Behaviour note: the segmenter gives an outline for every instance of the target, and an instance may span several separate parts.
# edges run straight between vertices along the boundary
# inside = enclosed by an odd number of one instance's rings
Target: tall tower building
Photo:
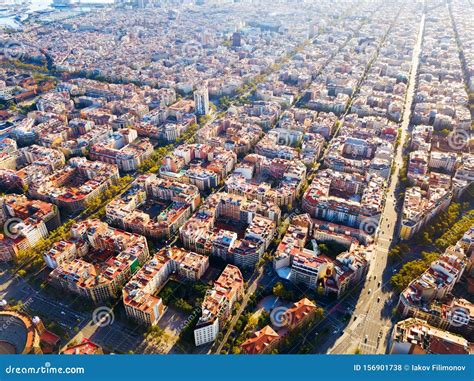
[[[232,46],[235,47],[240,47],[241,45],[241,34],[238,32],[234,32],[232,36]]]
[[[203,84],[198,87],[194,92],[195,111],[196,115],[207,115],[209,112],[209,94],[207,84]]]

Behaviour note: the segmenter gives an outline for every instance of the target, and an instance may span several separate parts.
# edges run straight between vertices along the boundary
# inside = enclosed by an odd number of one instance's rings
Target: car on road
[[[64,316],[65,315],[66,315],[65,311],[61,311],[60,314]]]
[[[370,288],[368,291],[368,293],[369,295],[372,291]]]

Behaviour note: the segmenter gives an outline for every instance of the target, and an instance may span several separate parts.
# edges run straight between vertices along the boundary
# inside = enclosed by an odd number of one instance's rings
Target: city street
[[[376,248],[365,283],[353,315],[355,316],[343,334],[333,345],[328,353],[354,353],[357,349],[362,353],[386,353],[387,337],[391,328],[391,311],[395,304],[393,300],[393,294],[388,286],[388,282],[393,274],[393,268],[388,265],[388,254],[392,241],[396,239],[398,232],[399,216],[396,210],[397,200],[397,189],[399,182],[399,171],[403,164],[403,147],[408,135],[414,93],[416,84],[417,72],[423,36],[425,15],[423,15],[420,24],[418,39],[413,52],[412,66],[400,131],[401,137],[393,163],[395,169],[392,174],[386,196],[385,206],[380,220],[380,224],[376,240]]]
[[[143,336],[132,330],[116,319],[109,325],[102,327],[98,327],[92,320],[92,313],[83,312],[79,312],[71,308],[70,305],[60,300],[56,300],[39,289],[35,288],[27,282],[24,278],[17,276],[12,277],[10,273],[3,271],[0,275],[1,288],[0,289],[0,299],[10,300],[12,299],[16,302],[22,301],[24,311],[33,311],[41,317],[46,317],[60,326],[69,336],[70,340],[64,339],[61,345],[65,345],[70,341],[74,341],[76,339],[89,338],[105,348],[118,352],[124,353],[135,350],[143,340]]]

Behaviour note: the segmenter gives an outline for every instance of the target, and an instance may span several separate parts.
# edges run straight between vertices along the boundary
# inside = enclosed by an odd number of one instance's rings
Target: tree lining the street
[[[422,259],[419,259],[405,263],[397,274],[393,275],[391,279],[391,283],[394,288],[397,292],[401,292],[408,287],[411,281],[415,279],[425,272],[430,266],[432,262],[436,260],[441,254],[434,252],[423,252]]]

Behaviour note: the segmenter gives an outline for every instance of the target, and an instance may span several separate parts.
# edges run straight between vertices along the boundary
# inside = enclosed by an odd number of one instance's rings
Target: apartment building
[[[198,346],[215,341],[220,330],[224,325],[227,319],[230,317],[234,304],[243,297],[244,289],[244,281],[241,273],[237,266],[227,265],[223,272],[215,282],[213,288],[206,293],[202,306],[202,313],[194,331],[195,343]]]
[[[9,194],[0,198],[0,224],[3,225],[3,233],[0,242],[0,261],[9,261],[14,260],[19,252],[33,247],[42,239],[47,237],[50,232],[60,226],[60,214],[56,205],[38,200],[30,200],[24,195]]]
[[[163,315],[165,307],[161,299],[156,295],[172,274],[174,274],[185,279],[193,281],[198,281],[207,269],[209,265],[209,261],[208,257],[204,256],[177,248],[172,247],[162,249],[137,272],[123,288],[123,300],[127,317],[140,324],[149,326],[156,324]]]
[[[37,182],[30,186],[29,193],[32,197],[56,204],[58,206],[70,212],[84,209],[90,200],[102,194],[109,186],[117,181],[119,177],[118,169],[116,165],[89,161],[84,158],[73,158],[69,160],[68,165]]]
[[[445,253],[435,260],[425,272],[413,281],[409,285],[400,295],[397,309],[403,317],[413,317],[420,318],[440,328],[471,335],[474,331],[474,306],[466,300],[454,297],[453,292],[454,286],[459,282],[469,263],[468,259],[464,251],[462,240],[457,244],[446,249]]]
[[[395,354],[465,354],[473,354],[473,344],[462,337],[441,329],[432,326],[424,320],[415,318],[410,318],[399,322],[395,326],[391,338],[391,346],[390,353]]]
[[[244,197],[222,192],[211,195],[201,207],[180,229],[180,237],[185,247],[198,253],[218,256],[229,262],[241,267],[254,267],[272,241],[276,230],[276,224],[279,220],[281,214],[280,210],[276,205],[269,203],[261,203],[255,200],[249,201]],[[235,225],[233,232],[231,225]],[[226,224],[227,220],[231,224]]]
[[[193,185],[167,179],[162,179],[153,174],[146,174],[138,177],[132,184],[131,188],[119,198],[112,201],[106,206],[106,217],[110,223],[123,229],[153,238],[158,239],[168,238],[177,233],[179,229],[197,208],[200,202],[200,196],[199,189]]]
[[[46,255],[49,259],[49,264],[55,266],[49,275],[49,281],[57,287],[76,294],[95,303],[100,303],[118,297],[123,286],[147,259],[149,255],[147,243],[145,237],[111,228],[105,223],[98,220],[87,220],[72,226],[71,231],[72,239],[76,241],[74,247],[66,242],[59,247],[57,245],[51,249],[58,251],[62,249],[59,255],[54,251]],[[62,260],[57,259],[62,256]]]

